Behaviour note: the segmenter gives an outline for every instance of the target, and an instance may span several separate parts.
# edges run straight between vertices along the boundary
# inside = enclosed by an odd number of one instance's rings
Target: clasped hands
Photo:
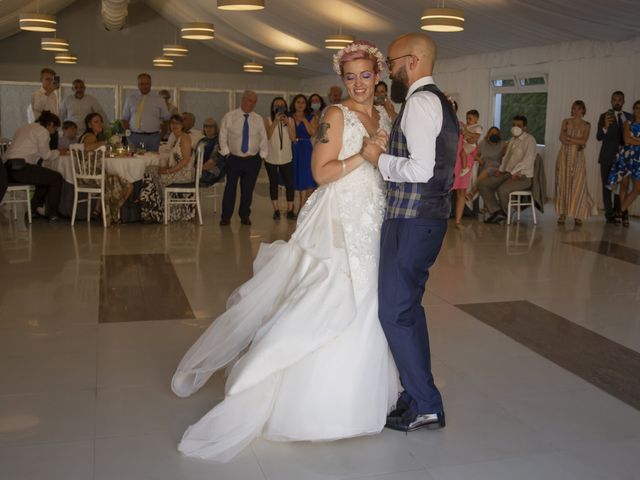
[[[374,136],[367,138],[368,137],[363,138],[363,145],[360,153],[362,157],[373,165],[377,167],[380,154],[386,151],[389,139],[389,135],[383,130],[378,130]]]

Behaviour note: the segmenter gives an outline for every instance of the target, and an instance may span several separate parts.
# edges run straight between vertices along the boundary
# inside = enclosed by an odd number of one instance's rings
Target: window
[[[510,76],[506,75],[494,77],[491,81],[491,85],[494,98],[494,124],[500,128],[504,136],[508,138],[513,116],[518,115],[527,116],[529,133],[533,135],[537,144],[544,145],[546,130],[546,113],[548,96],[547,91],[547,79],[546,74],[524,74]]]

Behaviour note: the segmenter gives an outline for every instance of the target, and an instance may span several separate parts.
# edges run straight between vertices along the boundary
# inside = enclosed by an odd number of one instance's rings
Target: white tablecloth
[[[130,157],[117,157],[105,159],[107,173],[115,174],[132,183],[142,179],[147,166],[160,165],[160,155],[155,152],[146,152],[145,154],[137,155]],[[55,160],[46,162],[44,166],[52,169],[61,173],[65,181],[73,184],[73,175],[71,157],[68,155],[64,155]]]

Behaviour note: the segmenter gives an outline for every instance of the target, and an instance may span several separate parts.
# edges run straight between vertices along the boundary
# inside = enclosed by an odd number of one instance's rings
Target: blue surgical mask
[[[489,137],[489,140],[493,143],[498,143],[500,140],[500,136],[495,134]]]
[[[311,104],[311,109],[315,112],[319,111],[321,107],[321,104],[319,103],[315,103]]]

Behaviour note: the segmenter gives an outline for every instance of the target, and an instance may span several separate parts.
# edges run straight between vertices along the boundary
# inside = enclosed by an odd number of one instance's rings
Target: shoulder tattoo
[[[329,139],[327,134],[330,127],[330,124],[326,122],[323,122],[319,124],[316,134],[316,139],[317,143],[329,143]]]

